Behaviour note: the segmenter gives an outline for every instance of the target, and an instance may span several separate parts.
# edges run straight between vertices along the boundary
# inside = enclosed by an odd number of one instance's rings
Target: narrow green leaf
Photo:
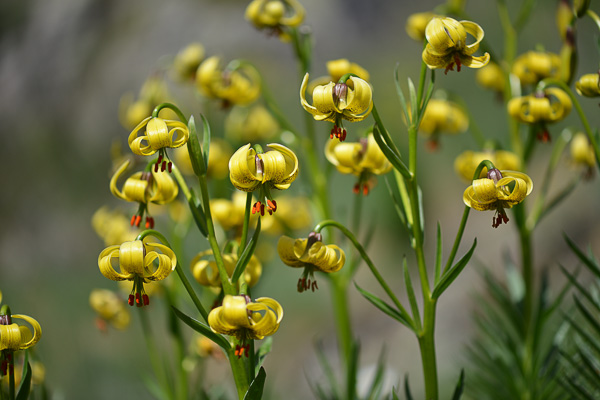
[[[434,89],[435,77],[435,71],[431,70],[432,73],[431,82],[428,86],[428,89],[425,97],[419,110],[419,112],[417,120],[417,128],[420,124],[422,119]]]
[[[588,290],[588,289],[584,287],[576,280],[576,276],[572,274],[568,271],[561,265],[559,265],[562,271],[567,277],[570,282],[579,290],[580,294],[584,296],[590,303],[594,305],[600,313],[600,306],[595,299]]]
[[[595,260],[590,258],[583,253],[568,236],[564,235],[564,237],[568,245],[577,256],[590,270],[592,272],[596,275],[596,277],[600,279],[600,268]]]
[[[384,345],[381,351],[377,361],[376,370],[369,390],[367,394],[367,400],[375,400],[380,398],[379,393],[381,391],[385,369],[385,358],[386,350]]]
[[[381,130],[378,124],[375,124],[373,128],[373,136],[379,147],[382,151],[388,160],[393,166],[397,170],[406,178],[409,179],[410,175],[408,168],[396,153],[385,141]]]
[[[379,298],[372,294],[366,291],[361,288],[355,283],[357,290],[370,302],[376,307],[389,316],[398,321],[409,328],[415,333],[415,328],[413,324],[412,320],[409,315],[397,310]]]
[[[417,301],[408,268],[406,257],[404,257],[403,262],[403,268],[405,285],[407,290],[407,294],[410,304],[414,321],[416,321],[416,327],[419,331],[421,327],[421,320],[420,313]]]
[[[206,218],[200,201],[194,192],[193,188],[190,188],[191,197],[188,201],[189,206],[194,220],[197,226],[201,233],[204,237],[208,237],[208,234],[206,224]]]
[[[197,176],[201,176],[206,174],[206,164],[205,160],[199,140],[195,123],[194,117],[192,115],[188,121],[189,137],[187,143],[187,147],[191,162],[194,172]]]
[[[409,126],[411,122],[408,109],[406,100],[399,82],[399,63],[397,63],[395,69],[394,74],[394,78],[396,89],[398,95],[400,100],[401,106],[404,116],[404,121],[407,126]]]
[[[409,79],[408,77],[408,84],[410,101],[411,121],[412,124],[415,124],[418,119],[419,107],[417,103],[417,96],[415,87],[413,82],[410,77]]]
[[[600,337],[600,323],[597,317],[591,313],[579,299],[577,296],[574,296],[575,304],[577,308],[585,318],[593,329],[596,337]],[[597,342],[600,344],[600,341]]]
[[[567,315],[564,316],[569,322],[572,328],[580,335],[582,339],[586,342],[593,348],[596,353],[600,354],[600,344],[597,339],[585,330],[575,321]]]
[[[322,342],[319,341],[315,343],[316,354],[327,381],[329,384],[332,391],[332,396],[330,397],[337,399],[342,398],[341,388],[340,388],[332,368],[330,364],[327,356],[324,351]]]
[[[577,394],[577,398],[579,399],[590,400],[596,400],[598,399],[588,393],[588,392],[569,376],[566,377],[568,383],[569,383],[571,388],[574,389]]]
[[[393,400],[399,400],[397,393],[396,395],[395,387],[392,392],[393,398]]]
[[[408,374],[406,374],[405,377],[405,392],[406,400],[413,400],[409,385]]]
[[[436,257],[434,277],[434,286],[438,284],[441,275],[442,261],[442,245],[441,226],[438,220],[437,227]]]
[[[231,347],[230,343],[221,335],[213,332],[210,327],[191,317],[179,310],[175,307],[172,307],[177,316],[185,323],[189,326],[196,331],[200,333],[217,344],[226,351],[230,351]]]
[[[16,400],[27,400],[29,397],[31,387],[32,371],[30,364],[28,360],[28,353],[26,353],[26,359],[25,361],[21,379],[21,382],[19,386],[18,392],[16,396]]]
[[[442,294],[459,275],[468,263],[476,247],[477,243],[477,239],[474,239],[473,245],[467,253],[451,268],[443,275],[439,283],[435,287],[432,294],[432,298],[436,299]]]
[[[249,387],[249,388],[244,397],[244,400],[261,400],[262,398],[265,381],[266,377],[266,373],[263,367],[261,367],[256,377],[252,382]]]
[[[237,282],[239,278],[244,271],[254,252],[256,248],[261,229],[261,219],[259,218],[256,228],[254,233],[238,260],[235,267],[231,280],[234,285]]]
[[[461,397],[463,392],[464,384],[464,369],[461,369],[461,373],[455,390],[453,395],[452,400],[460,400]]]
[[[391,185],[386,175],[384,178],[389,194],[392,199],[396,212],[402,223],[407,229],[410,233],[411,230],[407,222],[406,216],[402,205],[399,200],[394,193],[394,190]]]
[[[211,135],[211,131],[210,126],[206,118],[201,114],[201,118],[203,123],[203,146],[204,154],[205,170],[209,169],[208,168],[208,164],[210,147]]]

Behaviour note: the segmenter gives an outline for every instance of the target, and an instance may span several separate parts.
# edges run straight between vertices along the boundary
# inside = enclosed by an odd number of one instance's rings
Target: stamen
[[[133,215],[131,219],[130,225],[133,226],[134,226],[136,218],[136,215]]]
[[[166,161],[162,161],[161,168],[161,172],[164,172],[166,168],[166,163],[167,165]]]
[[[135,219],[135,226],[138,227],[140,226],[140,223],[142,219],[142,216],[141,215],[137,215]]]
[[[363,195],[366,196],[369,194],[369,190],[370,190],[367,184],[363,184]]]
[[[275,201],[267,199],[267,204],[270,212],[275,212],[277,209],[277,205]]]
[[[128,304],[131,306],[133,306],[134,302],[134,295],[132,294],[130,294],[128,300]]]
[[[173,162],[169,161],[168,166],[168,172],[171,173],[172,171],[172,163]]]
[[[143,304],[142,303],[141,297],[139,292],[135,294],[135,302],[137,307],[142,307]]]
[[[144,305],[149,305],[149,297],[148,295],[144,293],[142,296],[143,304]]]

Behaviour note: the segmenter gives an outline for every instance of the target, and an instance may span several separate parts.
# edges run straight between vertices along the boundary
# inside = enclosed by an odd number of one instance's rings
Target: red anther
[[[330,134],[330,139],[333,139],[335,131],[335,127],[331,129]]]
[[[437,151],[439,147],[439,143],[438,140],[434,139],[431,139],[426,141],[426,147],[427,151],[432,152]]]
[[[356,183],[353,188],[353,193],[357,195],[360,193],[360,184],[358,183]]]
[[[161,165],[161,172],[164,172],[166,168],[167,163],[165,162],[167,161],[163,161]]]
[[[136,293],[135,296],[135,302],[137,307],[141,307],[142,306],[142,302],[141,298],[140,293]]]
[[[264,209],[265,211],[265,206],[262,204],[260,204],[260,210],[261,216],[264,216],[265,212]]]
[[[551,137],[548,131],[547,130],[543,130],[545,131],[538,132],[537,137],[538,140],[544,143],[547,143],[551,141]]]
[[[133,306],[134,302],[134,295],[132,294],[130,294],[128,300],[128,304],[131,306]]]
[[[250,346],[249,344],[244,346],[245,350],[245,356],[248,357],[249,355],[249,350]]]
[[[146,218],[145,228],[148,229],[150,229],[150,220],[149,222],[148,218]]]
[[[135,221],[135,226],[138,227],[140,226],[140,223],[142,219],[142,216],[141,215],[137,215]]]
[[[303,282],[304,278],[299,278],[297,285],[297,291],[300,293],[302,293],[304,289],[304,285]]]
[[[156,162],[154,166],[154,171],[155,173],[158,172],[159,164],[159,162]]]
[[[311,288],[312,292],[315,292],[313,291],[318,290],[317,282],[316,280],[312,282]]]
[[[344,128],[342,132],[342,138],[341,136],[340,141],[345,141],[347,133],[347,132]]]
[[[143,294],[142,297],[143,305],[149,305],[149,296],[147,294]]]
[[[369,190],[370,190],[367,184],[363,184],[363,195],[366,196],[369,194]]]
[[[153,217],[147,217],[147,221],[148,219],[150,223],[150,228],[153,229],[154,227],[154,221]]]
[[[276,202],[268,199],[267,202],[268,207],[270,212],[275,212],[277,208]]]
[[[157,164],[160,164],[163,159],[163,155],[161,154],[160,154],[157,160]]]
[[[136,218],[136,215],[133,215],[131,219],[130,225],[133,226],[134,226]]]
[[[455,53],[454,58],[457,68],[457,72],[460,72],[461,70],[461,62],[460,58],[458,54],[456,54]]]
[[[169,161],[168,166],[168,172],[171,173],[172,171],[172,163],[173,162]]]
[[[273,213],[272,209],[268,208],[267,210],[269,214],[270,215],[274,214]]]

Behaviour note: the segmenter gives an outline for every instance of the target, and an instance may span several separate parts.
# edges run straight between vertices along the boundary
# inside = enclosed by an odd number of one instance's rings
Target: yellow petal
[[[445,55],[456,49],[460,50],[464,48],[466,44],[467,33],[463,24],[449,17],[434,17],[428,24],[425,31],[425,35],[429,44],[431,45],[431,53],[437,55]]]
[[[256,153],[254,149],[250,148],[250,143],[238,149],[233,155],[229,161],[230,179],[233,185],[240,190],[250,192],[256,189],[262,181],[262,177],[257,173],[255,157]]]
[[[290,149],[280,144],[275,143],[271,143],[266,146],[281,154],[284,162],[278,164],[278,168],[280,168],[284,171],[282,175],[278,175],[278,179],[272,179],[275,184],[280,185],[287,185],[295,180],[299,172],[299,164],[298,159],[294,152]]]
[[[303,242],[300,242],[300,247],[305,246],[301,251],[300,256],[297,255],[296,248],[296,243],[301,239],[296,240],[287,236],[281,236],[278,242],[277,249],[279,256],[284,264],[288,265],[288,266],[297,268],[304,267],[304,262],[300,261],[299,257],[302,255],[306,246],[306,239],[303,239]]]
[[[471,55],[479,48],[480,41],[481,42],[484,36],[484,32],[482,28],[477,24],[473,22],[469,21],[460,21],[460,23],[464,28],[467,33],[475,37],[476,41],[470,45],[466,45],[465,49],[462,54]]]
[[[111,280],[117,281],[128,280],[132,278],[134,274],[128,271],[117,272],[112,265],[112,258],[119,258],[119,245],[115,245],[108,247],[101,252],[98,258],[98,263],[100,271],[105,277]]]
[[[145,135],[138,137],[138,132],[148,124],[152,117],[148,117],[143,120],[133,129],[128,138],[128,143],[133,153],[138,155],[142,155],[144,156],[153,154],[155,152],[148,143],[143,143],[143,140],[147,140],[146,139]]]
[[[157,243],[148,243],[145,245],[146,249],[146,255],[144,258],[143,262],[145,269],[149,272],[140,275],[146,279],[153,281],[157,281],[165,279],[176,267],[177,263],[177,258],[173,251],[167,246]],[[150,272],[153,266],[153,262],[158,258],[158,266],[154,272]],[[163,254],[158,254],[155,250],[159,250]]]
[[[115,196],[119,198],[124,200],[128,200],[126,196],[120,191],[118,189],[116,185],[118,179],[127,168],[129,165],[129,160],[127,160],[121,165],[113,175],[109,184],[111,193]]]
[[[148,201],[158,204],[166,204],[171,202],[177,197],[179,188],[176,182],[171,176],[171,174],[165,171],[155,171],[153,168],[152,173],[153,178],[152,192],[148,198]]]
[[[600,89],[599,76],[598,72],[593,74],[587,74],[582,76],[575,84],[576,90],[579,95],[587,97],[596,97],[600,96]]]
[[[19,349],[26,349],[31,347],[37,343],[41,338],[42,332],[40,324],[34,319],[28,316],[24,315],[12,315],[12,318],[16,319],[20,319],[25,321],[30,324],[33,329],[33,336],[28,328],[22,327],[28,330],[27,340],[20,343]]]

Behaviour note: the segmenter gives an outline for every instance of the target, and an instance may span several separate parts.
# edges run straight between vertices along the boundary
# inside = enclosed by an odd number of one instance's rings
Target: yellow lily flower
[[[373,134],[369,134],[367,138],[363,138],[358,142],[349,143],[345,142],[343,143],[335,139],[331,140],[326,144],[325,153],[327,160],[335,166],[340,173],[357,175],[359,179],[355,185],[353,190],[355,194],[359,194],[362,186],[363,195],[367,195],[375,183],[374,175],[380,175],[389,172],[392,168],[392,166],[383,153],[375,140]]]
[[[34,319],[25,315],[18,315],[8,315],[0,316],[0,351],[8,350],[9,351],[14,351],[28,349],[35,345],[41,338],[42,332],[40,324]],[[14,319],[26,321],[31,327],[31,328],[24,325],[19,325],[13,321]],[[6,375],[6,371],[2,371],[2,375]]]
[[[149,298],[144,289],[144,283],[163,280],[174,270],[177,264],[177,258],[173,251],[168,247],[159,243],[145,243],[140,240],[125,242],[120,245],[110,246],[103,250],[98,257],[98,263],[100,271],[106,278],[116,281],[121,281],[128,280],[133,282],[133,287],[128,302],[131,307],[135,302],[138,307],[149,304]],[[119,264],[120,272],[116,271],[113,265],[113,260],[118,260]]]
[[[275,333],[278,329],[283,317],[283,309],[279,303],[273,299],[265,297],[259,298],[252,302],[248,296],[236,296],[226,295],[223,300],[222,305],[213,309],[208,316],[208,323],[212,330],[217,333],[236,337],[242,344],[236,346],[235,354],[240,358],[244,353],[248,357],[249,347],[248,340],[260,340]]]
[[[534,94],[511,99],[508,103],[508,111],[511,116],[523,123],[534,124],[538,123],[542,125],[542,129],[538,134],[538,139],[546,142],[550,140],[550,136],[545,126],[546,123],[551,123],[559,121],[565,118],[570,112],[572,107],[572,103],[567,93],[560,89],[552,87],[546,89],[542,92],[538,92]]]
[[[211,213],[214,221],[218,223],[225,231],[233,230],[240,231],[243,224],[245,213],[246,194],[238,191],[233,193],[231,200],[227,199],[211,199],[210,201]],[[255,216],[251,215],[251,221]]]
[[[191,43],[180,51],[175,57],[173,61],[173,74],[177,80],[182,82],[195,80],[196,71],[203,60],[205,56],[205,51],[204,46],[200,43]]]
[[[478,49],[480,43],[484,36],[484,30],[477,24],[470,21],[457,21],[448,17],[433,17],[425,29],[425,35],[428,43],[422,54],[422,58],[426,65],[431,69],[445,68],[445,73],[454,69],[454,64],[459,72],[462,65],[472,68],[480,68],[486,65],[490,59],[488,52],[481,56],[472,56]],[[469,45],[466,44],[467,37],[467,33],[471,35],[475,38],[475,42]]]
[[[422,42],[426,37],[425,33],[428,23],[437,15],[432,12],[422,12],[410,15],[406,22],[405,29],[408,35],[413,39],[417,41]]]
[[[137,232],[131,228],[129,221],[123,214],[115,210],[109,210],[107,207],[103,206],[94,213],[91,223],[94,230],[103,241],[106,246],[113,245],[132,240],[137,236]]]
[[[146,228],[153,228],[154,224],[154,219],[148,214],[148,203],[153,203],[162,205],[172,201],[178,196],[178,186],[172,178],[165,172],[156,172],[155,169],[150,172],[138,172],[129,177],[125,182],[121,192],[116,185],[119,178],[128,167],[130,161],[126,161],[120,166],[111,179],[110,184],[110,189],[112,194],[121,199],[132,202],[139,202],[138,212],[131,218],[131,225],[139,226],[145,212],[146,214]]]
[[[128,138],[129,147],[135,155],[147,156],[159,152],[159,156],[155,166],[155,172],[158,168],[162,161],[161,171],[166,170],[168,158],[166,154],[165,148],[175,148],[180,147],[187,143],[189,136],[189,131],[187,125],[181,121],[173,120],[166,120],[156,117],[148,117],[143,120],[133,129]],[[140,130],[146,126],[145,135],[138,136]],[[171,172],[172,164],[170,160],[168,163],[168,171]]]
[[[279,124],[268,110],[262,105],[256,105],[249,107],[234,107],[226,118],[225,123],[225,134],[227,138],[238,141],[249,141],[253,142],[260,141],[266,141],[275,137],[280,130]]]
[[[576,90],[579,95],[587,97],[596,97],[600,96],[600,83],[599,81],[600,73],[596,73],[592,74],[586,74],[579,78],[575,85]]]
[[[480,86],[484,88],[493,90],[499,93],[503,93],[505,86],[505,76],[503,71],[501,67],[496,63],[490,62],[486,66],[481,68],[477,70],[476,75],[476,80]]]
[[[449,134],[457,134],[465,132],[468,128],[469,124],[469,120],[462,108],[455,103],[446,100],[438,99],[431,99],[428,103],[427,107],[423,115],[419,128],[419,132],[428,139],[427,144],[430,150],[436,150],[438,147],[440,133]]]
[[[283,41],[288,41],[292,38],[286,30],[287,28],[299,26],[303,22],[305,15],[305,11],[301,4],[295,0],[253,0],[246,9],[245,14],[245,18],[251,22],[258,30],[267,29],[270,34],[277,35]]]
[[[274,188],[282,190],[287,189],[296,178],[299,169],[297,156],[289,149],[281,144],[267,144],[272,149],[263,153],[258,153],[247,144],[236,151],[229,161],[230,179],[233,185],[239,190],[250,192],[260,188],[259,200],[252,209],[253,214],[259,211],[263,216],[265,204],[260,202],[264,200],[268,208],[269,215],[276,211],[277,205],[270,195],[270,189]]]
[[[578,132],[571,141],[570,146],[570,150],[571,160],[574,165],[584,167],[584,178],[589,179],[593,177],[596,164],[596,158],[594,150],[588,138],[584,133]]]
[[[465,205],[479,211],[496,210],[492,225],[495,229],[500,225],[509,221],[504,208],[509,208],[523,201],[531,192],[533,188],[533,183],[530,177],[524,173],[512,171],[500,171],[496,169],[490,169],[487,174],[487,178],[482,178],[472,181],[472,185],[464,191],[463,198]]]
[[[521,168],[520,158],[515,154],[511,152],[500,150],[493,151],[475,152],[469,150],[460,154],[456,159],[454,165],[455,170],[460,177],[466,182],[472,181],[474,173],[477,168],[482,161],[487,160],[491,161],[499,170],[510,170],[519,171]],[[479,178],[483,178],[487,175],[483,169],[480,174]]]
[[[98,314],[97,325],[101,331],[106,332],[108,323],[120,330],[126,329],[130,322],[130,315],[129,311],[124,305],[124,303],[116,293],[110,290],[104,289],[94,289],[90,294],[89,300],[91,308]]]
[[[196,85],[199,91],[207,97],[222,100],[224,108],[233,105],[246,105],[256,100],[260,94],[260,76],[253,66],[235,61],[230,63],[230,65],[237,65],[237,68],[222,68],[220,56],[213,56],[203,61],[198,68],[196,75]]]
[[[313,291],[318,288],[314,273],[317,270],[326,273],[338,272],[344,266],[345,260],[345,254],[343,250],[335,245],[323,245],[321,234],[312,232],[307,239],[294,239],[283,235],[279,240],[277,248],[280,257],[283,263],[291,267],[300,268],[304,268],[304,272],[298,282],[297,287],[299,293],[309,289]]]
[[[530,51],[518,57],[514,62],[512,71],[520,80],[523,85],[536,84],[543,79],[551,77],[556,78],[560,78],[560,70],[561,62],[560,58],[557,54],[546,52]]]
[[[221,288],[221,283],[219,271],[216,262],[207,260],[204,258],[213,254],[212,250],[207,250],[197,254],[191,261],[191,270],[194,277],[198,283],[204,286],[208,286],[217,288]],[[258,258],[253,255],[250,259],[244,271],[243,278],[246,283],[251,287],[257,283],[262,273],[262,265]],[[238,256],[235,252],[228,254],[223,254],[222,256],[228,276],[231,278],[238,260]]]
[[[351,75],[345,83],[335,83],[332,81],[325,85],[319,85],[314,88],[312,95],[314,105],[311,105],[307,102],[305,93],[308,84],[309,74],[307,73],[303,80],[300,91],[301,104],[306,111],[313,115],[314,119],[320,121],[329,121],[334,123],[334,127],[331,131],[330,138],[336,137],[342,141],[345,140],[346,132],[342,124],[342,118],[352,122],[364,120],[370,113],[373,107],[372,92],[371,86],[363,79]]]

